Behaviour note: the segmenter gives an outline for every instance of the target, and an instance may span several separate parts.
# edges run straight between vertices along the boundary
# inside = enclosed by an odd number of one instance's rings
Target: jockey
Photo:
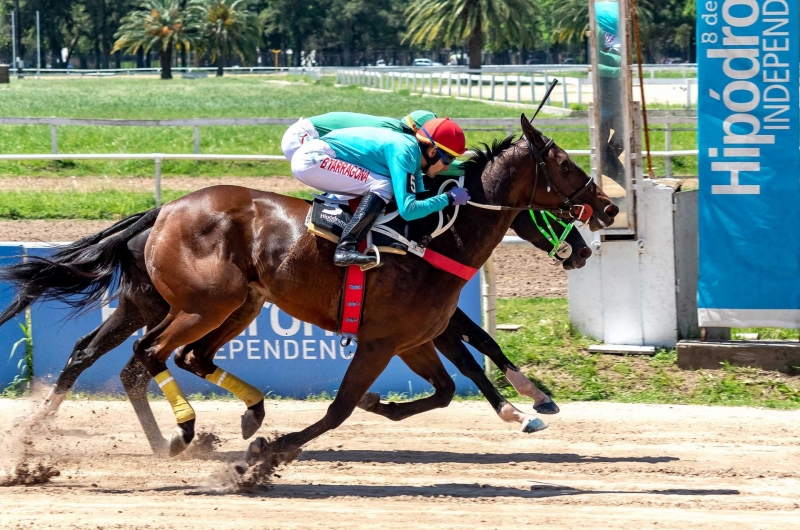
[[[407,220],[419,219],[453,204],[464,205],[470,198],[465,188],[456,188],[424,200],[417,200],[415,194],[425,190],[422,173],[432,178],[449,166],[456,157],[465,153],[465,137],[461,128],[448,118],[435,118],[427,121],[416,132],[414,137],[385,128],[367,127],[355,127],[333,130],[321,138],[305,140],[292,156],[291,166],[294,176],[309,186],[332,193],[364,197],[344,229],[334,255],[334,263],[339,266],[363,265],[375,262],[376,257],[358,252],[357,245],[364,238],[386,204],[395,196],[400,216]]]
[[[436,114],[425,110],[418,110],[409,114],[400,120],[396,119],[349,112],[333,112],[309,118],[302,118],[288,128],[283,137],[281,143],[282,152],[289,161],[304,142],[310,139],[317,139],[335,130],[356,127],[378,127],[412,135],[416,133],[419,127],[431,119],[436,118]]]

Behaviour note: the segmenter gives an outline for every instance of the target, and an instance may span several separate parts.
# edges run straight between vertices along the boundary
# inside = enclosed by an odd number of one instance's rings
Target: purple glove
[[[451,204],[459,206],[465,205],[471,198],[465,188],[456,187],[452,189],[447,192],[448,197],[450,198]]]

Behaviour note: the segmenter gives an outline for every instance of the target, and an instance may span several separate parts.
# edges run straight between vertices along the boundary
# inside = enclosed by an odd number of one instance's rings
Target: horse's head
[[[556,244],[553,240],[553,236],[559,240],[568,226],[554,221],[548,221],[543,218],[540,213],[535,213],[538,219],[534,219],[530,212],[524,210],[516,216],[511,226],[518,236],[531,243],[540,250],[549,253],[553,252]],[[562,263],[563,269],[568,270],[579,269],[586,265],[586,261],[592,254],[591,250],[586,244],[579,231],[571,229],[564,240],[571,248],[571,254],[564,259],[557,253],[552,256]],[[544,234],[550,234],[550,238]]]
[[[589,220],[590,228],[595,231],[612,225],[619,209],[594,181],[572,160],[570,156],[553,141],[534,128],[523,113],[521,119],[523,134],[522,142],[531,162],[527,178],[531,182],[526,186],[530,198],[527,205],[537,208],[570,209],[577,205],[587,205],[591,207],[592,214]]]

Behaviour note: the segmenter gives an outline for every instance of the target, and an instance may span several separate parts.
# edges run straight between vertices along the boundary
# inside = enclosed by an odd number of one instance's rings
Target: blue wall
[[[19,325],[25,323],[24,313],[0,327],[0,391],[8,387],[17,375],[22,375],[21,368],[24,364],[25,352],[25,343],[20,344],[14,349],[15,344],[25,336]],[[10,265],[21,261],[23,253],[23,244],[0,245],[0,266]],[[14,293],[9,284],[0,284],[0,308],[6,308],[13,299]]]
[[[218,365],[268,393],[280,396],[302,397],[323,392],[333,394],[338,388],[355,347],[341,348],[338,336],[292,318],[274,306],[267,305],[247,330],[218,351],[215,358]],[[47,383],[54,383],[78,339],[99,326],[114,310],[116,302],[72,320],[67,319],[70,308],[61,303],[45,302],[32,307],[32,321],[34,352],[34,375]],[[123,393],[119,373],[132,354],[132,344],[141,334],[140,330],[119,347],[104,356],[77,380],[76,390],[105,393]],[[433,390],[428,383],[408,369],[399,359],[395,358],[371,388],[385,396],[388,392],[417,393]],[[170,359],[170,370],[186,393],[223,393],[221,389],[175,367]],[[478,275],[461,291],[460,306],[473,320],[480,323],[480,294]],[[478,389],[445,360],[448,371],[453,376],[460,394],[476,393]],[[49,249],[29,248],[30,255],[47,255]],[[482,365],[482,357],[472,352]],[[369,274],[380,274],[382,270],[378,269]],[[5,332],[10,323],[0,329]],[[158,389],[151,383],[151,391]]]

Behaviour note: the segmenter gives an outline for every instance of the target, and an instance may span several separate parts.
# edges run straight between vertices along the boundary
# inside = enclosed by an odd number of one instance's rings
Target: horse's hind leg
[[[432,342],[428,342],[418,347],[398,354],[411,370],[434,386],[434,394],[424,398],[402,403],[381,403],[377,394],[367,393],[358,405],[365,410],[381,415],[393,421],[400,421],[411,416],[437,408],[444,408],[451,402],[455,392],[455,384],[445,369],[435,350]]]
[[[264,298],[255,289],[251,289],[247,299],[223,324],[199,340],[182,348],[176,353],[174,358],[176,365],[234,394],[246,404],[247,410],[241,417],[242,438],[248,439],[259,429],[265,416],[263,392],[214,364],[213,358],[217,350],[223,345],[238,335],[257,317],[263,306]]]
[[[462,338],[453,326],[449,326],[444,332],[434,339],[434,345],[447,359],[451,361],[460,372],[474,382],[481,392],[485,396],[501,419],[507,422],[519,424],[524,432],[536,432],[547,428],[546,423],[537,418],[521,412],[503,397],[487,377],[481,367],[463,343]]]
[[[118,307],[106,321],[93,331],[77,341],[71,354],[55,385],[39,409],[37,415],[45,416],[56,412],[66,395],[80,375],[106,353],[120,345],[138,329],[143,326],[144,322],[138,312],[128,301],[121,299]]]
[[[167,441],[163,436],[155,419],[147,397],[147,389],[152,377],[134,354],[120,373],[120,378],[149,443],[154,454],[158,456],[167,456]]]
[[[535,386],[503,353],[496,341],[484,330],[467,316],[462,310],[457,308],[450,320],[447,330],[471,345],[488,358],[498,367],[519,394],[534,399],[534,409],[541,414],[554,414],[559,412],[559,408],[550,397]]]
[[[176,417],[178,426],[174,434],[170,436],[169,449],[170,456],[175,456],[183,451],[194,437],[195,412],[167,368],[165,362],[174,349],[198,340],[222,324],[227,318],[245,300],[246,292],[242,292],[241,297],[220,295],[217,299],[217,303],[207,302],[202,305],[202,312],[193,313],[172,309],[165,319],[134,344],[134,353],[157,383],[168,400]]]

